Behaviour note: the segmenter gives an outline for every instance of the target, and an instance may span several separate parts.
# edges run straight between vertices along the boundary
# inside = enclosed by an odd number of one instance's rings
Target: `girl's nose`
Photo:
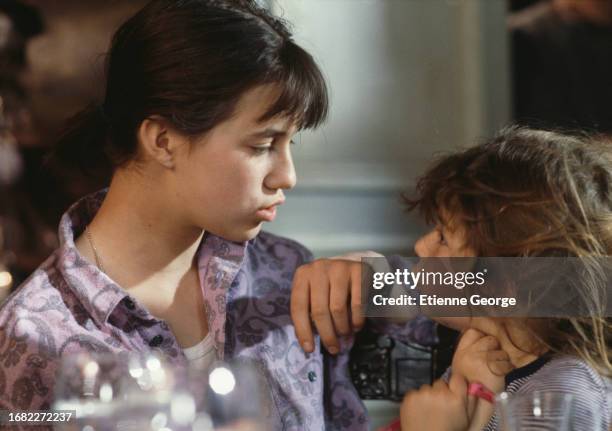
[[[426,257],[434,255],[432,250],[437,233],[433,230],[428,233],[420,237],[416,242],[414,248],[415,253],[420,257]]]

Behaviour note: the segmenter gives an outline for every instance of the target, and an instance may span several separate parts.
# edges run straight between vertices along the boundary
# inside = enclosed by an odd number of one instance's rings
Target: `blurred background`
[[[298,40],[315,55],[329,79],[333,103],[329,122],[317,132],[304,134],[295,149],[298,178],[298,185],[270,230],[293,237],[310,247],[319,256],[369,248],[386,253],[412,253],[412,245],[424,228],[416,216],[404,214],[397,198],[402,191],[409,190],[435,154],[476,143],[512,121],[533,126],[608,132],[612,131],[612,113],[608,107],[612,90],[612,0],[545,0],[541,1],[469,0],[281,0],[269,2],[277,13],[287,17],[294,25]]]
[[[612,0],[259,0],[262,4],[292,23],[297,41],[315,56],[329,81],[332,106],[328,123],[315,132],[300,133],[294,151],[299,185],[291,192],[276,221],[265,228],[305,243],[318,257],[365,249],[388,253],[411,254],[414,241],[426,228],[416,216],[404,214],[399,198],[401,192],[409,191],[435,154],[478,143],[509,122],[609,134],[612,130],[612,115],[607,107],[612,95]],[[146,2],[139,0],[0,0],[0,300],[20,283],[56,248],[58,219],[73,201],[108,184],[110,170],[87,176],[45,161],[65,120],[102,94],[104,55],[113,32],[120,23]],[[371,401],[368,406],[376,424],[383,424],[398,414],[396,403]]]
[[[612,131],[612,117],[606,107],[612,93],[612,0],[259,0],[265,6],[292,23],[297,40],[316,57],[329,81],[332,105],[329,122],[315,132],[300,133],[294,152],[299,181],[275,221],[265,229],[297,239],[321,257],[353,250],[371,249],[386,253],[411,253],[413,242],[426,227],[414,216],[404,214],[399,202],[399,193],[410,190],[434,154],[474,144],[511,121],[546,127],[579,128],[605,133]],[[110,171],[87,177],[44,161],[64,121],[82,107],[102,95],[104,54],[116,26],[146,2],[139,0],[0,0],[0,289],[5,292],[21,283],[57,246],[56,231],[60,215],[79,197],[106,186]]]

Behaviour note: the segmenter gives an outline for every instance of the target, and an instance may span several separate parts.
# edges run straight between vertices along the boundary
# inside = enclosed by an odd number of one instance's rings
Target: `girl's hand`
[[[469,418],[471,414],[469,410],[467,391],[467,383],[463,377],[453,374],[448,384],[442,379],[437,380],[433,385],[424,385],[418,390],[409,392],[404,398],[400,409],[401,425],[401,431],[466,431],[469,426]]]
[[[492,391],[496,393],[502,392],[505,386],[505,381],[504,377],[514,368],[511,363],[508,354],[501,349],[499,341],[495,337],[487,335],[475,329],[468,329],[462,335],[453,357],[452,366],[452,373],[462,375],[469,383],[476,382],[483,384]]]
[[[358,252],[327,259],[319,259],[298,268],[295,273],[292,287],[291,304],[291,316],[294,324],[296,335],[304,351],[311,353],[314,349],[314,340],[312,328],[312,323],[314,323],[323,344],[331,354],[338,354],[340,347],[338,336],[346,336],[358,331],[364,326],[365,320],[362,311],[361,286],[361,257],[382,256],[373,252]]]
[[[495,337],[486,335],[476,329],[468,329],[462,336],[454,354],[452,365],[452,376],[459,376],[469,383],[480,383],[496,394],[500,392],[505,388],[505,375],[513,369],[510,359],[507,353],[501,350],[499,341]],[[469,430],[481,430],[487,424],[494,412],[494,406],[490,402],[473,396],[468,396]]]

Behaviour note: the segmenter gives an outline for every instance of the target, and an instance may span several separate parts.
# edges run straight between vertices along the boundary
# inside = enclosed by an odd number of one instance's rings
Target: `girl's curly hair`
[[[418,182],[415,196],[403,195],[409,211],[418,209],[428,222],[460,227],[465,230],[466,244],[480,256],[493,257],[556,256],[581,258],[588,273],[576,284],[591,316],[537,319],[526,319],[527,326],[551,351],[578,355],[604,375],[611,376],[612,319],[605,315],[608,280],[601,280],[600,258],[612,255],[612,143],[601,138],[584,134],[569,134],[512,126],[505,128],[489,142],[437,159]]]

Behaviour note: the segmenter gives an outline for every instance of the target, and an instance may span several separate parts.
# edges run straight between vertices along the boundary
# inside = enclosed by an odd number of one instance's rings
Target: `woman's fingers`
[[[350,322],[353,331],[359,331],[365,324],[365,318],[361,301],[361,267],[363,258],[379,258],[385,256],[371,251],[361,251],[359,252],[349,253],[331,258],[332,261],[343,261],[345,265],[343,272],[349,275],[350,281],[347,283],[350,296],[350,307]],[[334,286],[331,287],[333,292]]]
[[[297,269],[293,280],[290,307],[291,316],[294,326],[296,337],[305,352],[309,353],[314,350],[314,338],[311,324],[310,307],[310,293],[309,280],[305,273],[307,271],[306,267],[301,267]]]
[[[349,335],[351,331],[349,320],[349,310],[348,306],[350,287],[350,282],[351,275],[348,269],[348,263],[344,267],[341,262],[336,262],[329,270],[330,293],[329,306],[334,326],[338,335]]]
[[[336,259],[321,259],[299,267],[294,276],[291,300],[291,315],[295,328],[296,335],[305,352],[310,352],[314,351],[314,341],[312,323],[316,327],[322,343],[331,354],[337,354],[340,348],[338,335],[348,335],[364,326],[365,320],[362,310],[361,297],[361,262]]]
[[[310,285],[311,318],[319,334],[321,341],[330,354],[337,354],[339,350],[339,345],[330,311],[330,281],[326,266],[326,262],[322,260],[313,263],[315,270]]]
[[[361,283],[361,269],[362,271],[361,263],[357,264],[353,264],[350,271],[351,277],[351,296],[350,300],[351,306],[351,318],[353,330],[358,331],[365,325],[365,316],[363,311]]]

